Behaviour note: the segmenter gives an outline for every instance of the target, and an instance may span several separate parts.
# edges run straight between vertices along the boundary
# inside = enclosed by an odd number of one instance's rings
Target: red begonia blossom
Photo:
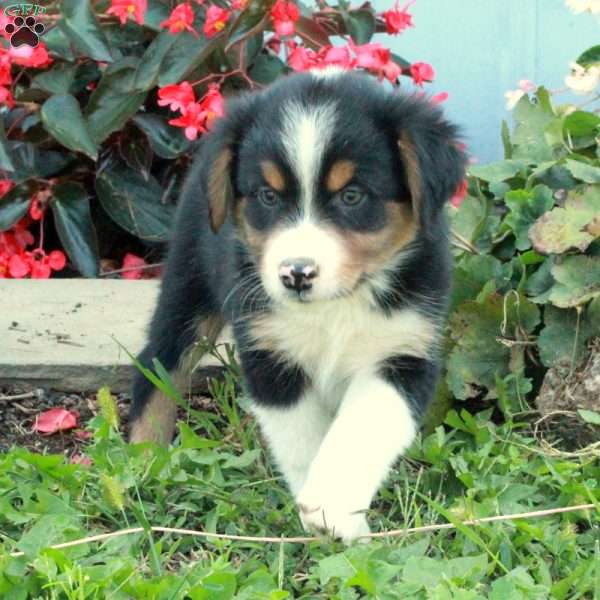
[[[144,19],[147,8],[147,0],[111,0],[111,5],[107,11],[107,14],[112,14],[119,18],[121,25],[125,24],[129,18],[133,18],[140,26],[144,23]]]
[[[6,104],[11,109],[15,106],[14,98],[10,90],[6,87],[0,85],[0,105]]]
[[[435,76],[434,70],[430,64],[423,62],[413,63],[410,67],[410,73],[416,85],[422,86],[425,81],[429,82],[433,80]]]
[[[185,107],[191,103],[195,102],[195,96],[194,91],[189,82],[184,81],[179,84],[174,84],[165,86],[159,89],[158,96],[158,106],[169,106],[171,110],[185,110]]]
[[[167,19],[160,23],[160,28],[168,28],[168,31],[172,34],[177,34],[183,31],[188,31],[196,33],[193,24],[195,15],[192,6],[187,2],[178,5],[173,9],[168,19]]]
[[[447,92],[442,92],[438,94],[437,94],[432,97],[431,96],[431,101],[435,104],[440,104],[444,102],[448,99],[449,95]]]
[[[122,279],[135,280],[141,279],[143,275],[143,270],[139,268],[147,265],[146,261],[142,258],[132,253],[126,253],[123,260],[121,269],[134,269],[123,272],[121,275]]]
[[[4,179],[0,179],[0,199],[14,187],[14,183],[13,181],[9,179],[3,178]]]
[[[13,64],[26,67],[35,68],[44,68],[52,64],[53,60],[49,55],[46,46],[42,41],[34,48],[25,44],[23,44],[15,48],[11,46],[9,49],[9,54]]]
[[[34,431],[47,435],[55,433],[59,431],[66,431],[77,427],[77,423],[80,415],[75,411],[69,411],[63,408],[53,408],[43,412],[37,416],[33,427]]]
[[[280,36],[289,36],[294,34],[295,30],[295,22],[300,18],[300,12],[298,8],[293,2],[289,2],[285,0],[277,0],[271,9],[271,16],[273,20],[275,32]]]
[[[215,5],[212,5],[207,9],[205,22],[203,28],[205,35],[210,38],[214,36],[223,30],[231,14],[231,11],[219,7]]]
[[[407,3],[403,8],[399,8],[399,2],[396,2],[394,9],[389,10],[384,12],[382,15],[384,19],[387,33],[394,35],[398,34],[410,27],[413,27],[412,17],[408,12],[408,8],[413,2]]]
[[[465,198],[467,194],[468,183],[466,179],[461,182],[461,183],[458,187],[453,196],[451,197],[450,202],[456,209],[461,205]]]

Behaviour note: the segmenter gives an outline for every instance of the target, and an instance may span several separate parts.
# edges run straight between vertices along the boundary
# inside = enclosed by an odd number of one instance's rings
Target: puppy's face
[[[418,236],[423,224],[421,167],[416,145],[409,130],[387,120],[386,108],[390,98],[375,81],[355,75],[339,74],[326,79],[312,75],[288,78],[285,82],[256,97],[251,121],[240,134],[234,151],[226,147],[233,184],[231,207],[238,232],[255,262],[263,285],[271,299],[277,302],[309,302],[327,300],[350,294],[363,282],[371,279],[396,260]]]

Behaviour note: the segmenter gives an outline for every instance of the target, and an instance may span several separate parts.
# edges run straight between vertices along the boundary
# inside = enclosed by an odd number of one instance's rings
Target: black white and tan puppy
[[[231,323],[247,392],[264,436],[295,497],[306,529],[327,530],[348,541],[369,531],[364,512],[395,460],[413,442],[420,419],[434,391],[438,372],[438,346],[446,312],[450,280],[450,254],[443,208],[464,176],[465,157],[457,146],[455,129],[429,100],[388,90],[368,75],[331,70],[289,76],[258,93],[245,95],[227,104],[227,113],[206,136],[184,186],[158,304],[141,362],[151,367],[154,356],[175,376],[181,376],[189,350],[202,335],[214,340],[224,324]],[[134,383],[131,441],[151,440],[169,441],[174,431],[175,407],[140,374]]]

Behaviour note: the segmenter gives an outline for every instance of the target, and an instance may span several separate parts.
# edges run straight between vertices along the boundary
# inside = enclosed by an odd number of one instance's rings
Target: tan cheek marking
[[[356,169],[356,165],[353,161],[347,160],[340,160],[335,163],[330,170],[326,178],[326,187],[329,192],[337,192],[347,185],[354,175]]]
[[[400,156],[406,171],[407,181],[415,214],[418,220],[420,218],[421,196],[421,174],[418,160],[414,146],[406,132],[402,132],[398,141],[398,145],[400,150]]]
[[[267,183],[275,190],[279,192],[284,191],[286,186],[285,182],[285,178],[279,167],[274,162],[266,160],[261,162],[261,168],[263,176]]]
[[[407,203],[389,202],[386,206],[387,222],[384,228],[376,232],[370,233],[345,232],[342,236],[347,255],[340,272],[340,277],[345,281],[355,282],[364,273],[372,274],[383,268],[391,258],[416,238],[417,226],[411,208]]]

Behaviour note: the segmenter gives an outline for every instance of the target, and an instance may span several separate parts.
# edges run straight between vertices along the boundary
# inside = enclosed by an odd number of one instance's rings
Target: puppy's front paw
[[[321,496],[310,493],[310,490],[303,489],[297,497],[297,503],[301,520],[305,530],[320,533],[326,533],[341,539],[346,543],[350,543],[357,538],[369,534],[370,530],[365,515],[361,512],[353,511],[339,498]],[[369,538],[362,538],[360,542],[368,542]]]

